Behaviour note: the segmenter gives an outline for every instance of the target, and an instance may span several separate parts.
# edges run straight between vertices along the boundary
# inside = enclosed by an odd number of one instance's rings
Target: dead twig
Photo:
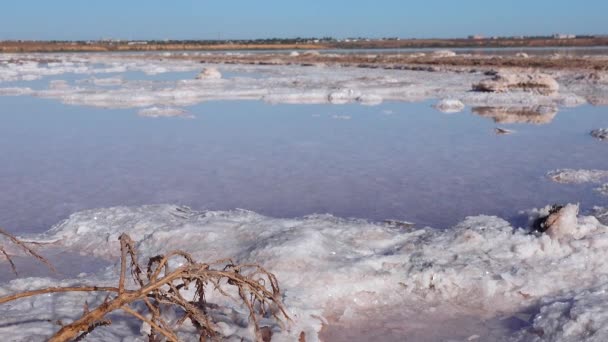
[[[2,254],[9,263],[12,270],[15,275],[18,275],[17,269],[11,257],[5,250],[1,245],[0,247],[0,253],[2,253]]]
[[[32,256],[47,266],[51,270],[56,273],[56,270],[52,264],[45,258],[40,255],[28,246],[23,242],[11,234],[4,230],[5,229],[0,228],[0,235],[4,236],[10,240],[14,244],[24,251],[28,255]],[[14,272],[16,273],[16,269],[12,260],[6,252],[2,248],[2,253],[8,260],[12,267]]]
[[[91,333],[95,328],[112,324],[106,317],[112,312],[122,310],[151,327],[150,339],[155,341],[155,336],[161,336],[170,341],[178,341],[176,329],[189,320],[196,329],[201,341],[219,337],[213,317],[207,310],[215,305],[207,302],[207,291],[214,291],[245,306],[249,312],[249,320],[253,324],[256,341],[267,340],[267,332],[259,326],[259,317],[274,318],[279,324],[290,319],[281,301],[281,293],[276,276],[257,265],[236,265],[230,260],[222,260],[212,263],[198,263],[189,253],[182,251],[175,251],[149,258],[145,272],[138,262],[135,244],[127,234],[121,234],[120,239],[121,252],[120,273],[117,287],[59,287],[23,292],[0,298],[0,304],[23,298],[50,293],[97,292],[108,292],[108,296],[97,308],[91,308],[87,303],[81,317],[63,327],[48,341],[59,342],[78,340]],[[184,313],[182,318],[172,325],[163,318],[163,311],[172,306],[181,309]],[[150,316],[134,310],[130,305],[142,302]],[[127,289],[127,268],[130,268],[134,289]],[[180,259],[181,266],[171,270],[170,266],[172,259]],[[187,298],[184,291],[194,287],[194,296]],[[238,299],[230,296],[228,288],[233,288],[238,295]]]

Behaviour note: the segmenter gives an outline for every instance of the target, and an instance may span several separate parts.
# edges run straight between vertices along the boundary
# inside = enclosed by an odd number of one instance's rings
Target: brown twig
[[[5,229],[0,228],[0,234],[6,237],[14,244],[23,250],[27,254],[32,256],[41,262],[45,264],[48,268],[54,272],[56,272],[56,270],[52,264],[48,260],[37,253],[23,242],[11,234],[4,230]]]
[[[249,312],[249,320],[253,324],[256,340],[262,340],[262,331],[259,326],[259,315],[265,316],[269,313],[280,324],[283,319],[290,320],[281,302],[281,295],[277,279],[274,275],[258,265],[234,265],[230,259],[212,263],[198,263],[189,253],[182,251],[173,251],[167,254],[149,258],[145,274],[137,260],[137,255],[134,243],[127,234],[120,235],[121,256],[120,271],[118,287],[56,287],[24,292],[0,298],[0,304],[23,298],[49,293],[90,292],[109,292],[104,302],[92,310],[87,305],[81,317],[63,327],[48,341],[53,342],[71,341],[87,335],[97,327],[110,324],[106,317],[114,311],[121,310],[150,326],[152,330],[149,338],[154,339],[156,332],[170,341],[178,341],[176,329],[189,319],[198,332],[201,341],[216,337],[218,328],[207,310],[205,287],[211,284],[213,290],[244,305]],[[184,316],[172,326],[163,318],[163,306],[174,306],[184,311]],[[150,314],[150,318],[132,309],[130,305],[141,301]],[[126,271],[129,266],[136,289],[127,289]],[[181,292],[193,286],[195,290],[194,298],[186,299]],[[182,258],[182,266],[172,269],[168,266],[173,258]],[[229,287],[236,288],[238,299],[232,298],[225,289]]]
[[[5,250],[1,245],[0,248],[0,253],[2,253],[2,254],[9,263],[12,270],[15,275],[18,276],[17,268],[16,267],[11,257]]]
[[[26,291],[3,297],[0,297],[0,305],[19,299],[45,294],[56,293],[62,293],[85,292],[118,292],[118,289],[114,287],[103,287],[92,286],[88,287],[53,287],[30,291]]]
[[[168,331],[155,324],[155,323],[151,321],[129,307],[125,306],[120,309],[132,315],[138,319],[148,324],[154,329],[158,332],[165,336],[168,339],[173,342],[178,342],[178,339],[173,332]]]

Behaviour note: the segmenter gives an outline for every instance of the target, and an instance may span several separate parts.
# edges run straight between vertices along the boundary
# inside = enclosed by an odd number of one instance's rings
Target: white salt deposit
[[[310,51],[306,51],[302,54],[305,56],[319,56],[322,54],[318,51],[314,50],[308,50]]]
[[[220,65],[227,72],[249,73],[265,77],[238,77],[222,79],[217,66],[207,64],[200,77],[214,82],[168,81],[130,81],[116,75],[106,78],[96,76],[91,82],[76,82],[78,87],[70,86],[50,92],[44,90],[21,94],[56,99],[66,104],[97,106],[112,108],[124,108],[148,106],[179,106],[192,105],[208,100],[263,100],[275,103],[359,103],[369,105],[377,104],[383,101],[419,101],[431,99],[458,99],[464,104],[472,106],[530,107],[537,106],[573,106],[585,103],[587,98],[595,101],[605,94],[608,98],[608,87],[601,83],[588,81],[569,74],[556,74],[556,79],[560,81],[559,92],[544,96],[537,93],[514,90],[502,93],[482,93],[470,92],[470,85],[478,83],[486,77],[481,73],[461,73],[333,67],[313,68],[278,65],[274,66],[234,65]],[[132,72],[141,72],[151,75],[174,72],[198,72],[202,65],[194,60],[163,60],[163,54],[134,55],[116,54],[42,54],[38,55],[0,55],[0,82],[35,80],[46,77],[65,74],[96,75]],[[30,61],[44,59],[54,60],[48,64]]]
[[[608,178],[608,171],[602,170],[586,170],[562,169],[560,170],[550,171],[547,175],[550,179],[558,183],[572,184],[593,183],[599,183]]]
[[[185,208],[163,205],[132,208],[121,207],[86,211],[74,214],[45,234],[27,237],[39,241],[51,241],[70,251],[117,260],[119,248],[117,237],[124,231],[138,241],[137,248],[142,258],[175,249],[190,251],[197,259],[209,261],[229,257],[240,263],[258,263],[277,274],[284,293],[284,301],[294,322],[284,331],[273,325],[276,341],[294,341],[303,330],[308,341],[315,341],[323,324],[352,321],[355,317],[367,322],[387,320],[380,309],[420,310],[431,318],[436,304],[458,307],[457,314],[490,318],[541,304],[540,313],[534,317],[533,328],[544,335],[523,332],[512,338],[519,340],[607,340],[606,293],[608,286],[608,232],[606,211],[598,211],[595,217],[578,215],[578,205],[567,205],[548,234],[535,235],[492,216],[471,216],[449,230],[414,228],[318,215],[295,219],[276,219],[241,210],[226,212],[196,212]],[[560,106],[578,105],[589,99],[604,99],[608,89],[603,83],[577,79],[570,75],[552,74],[560,88],[546,96],[514,89],[504,93],[470,93],[470,86],[487,77],[480,73],[455,73],[332,67],[260,66],[221,65],[221,71],[242,73],[239,77],[222,78],[217,66],[205,65],[204,81],[192,79],[202,66],[193,61],[106,54],[53,54],[45,55],[0,55],[0,83],[21,82],[0,87],[0,95],[29,95],[57,100],[67,104],[115,108],[138,108],[140,116],[186,116],[182,107],[210,100],[261,100],[276,103],[350,103],[375,104],[385,101],[417,101],[440,98],[437,109],[450,111],[476,105],[477,113],[501,122],[550,122]],[[44,340],[58,329],[52,320],[68,321],[81,314],[83,302],[96,303],[103,299],[81,294],[30,298],[0,307],[0,335],[19,341]],[[117,266],[95,270],[85,277],[62,280],[36,278],[20,279],[0,285],[0,296],[26,289],[93,282],[99,285],[116,285]],[[233,341],[251,337],[244,310],[214,295],[207,299],[226,307],[226,312],[213,312],[225,321],[218,328]],[[113,320],[113,325],[96,330],[90,339],[104,341],[145,340],[132,320],[119,314]],[[608,179],[608,170],[556,170],[547,175],[557,183],[601,183]],[[151,75],[173,72],[192,72],[188,79],[169,81],[154,79],[133,81],[114,73],[141,72]],[[48,89],[34,90],[26,85],[29,81],[65,74],[82,75],[80,81],[48,81]],[[448,52],[433,54],[438,57],[454,56]],[[348,115],[334,115],[335,119],[350,119]],[[184,341],[192,338],[184,331]]]
[[[56,90],[61,90],[68,89],[69,87],[69,85],[67,81],[63,80],[53,80],[49,82],[49,89]]]
[[[122,78],[118,77],[111,77],[107,78],[95,78],[91,81],[96,85],[103,86],[117,86],[122,85],[124,81]]]
[[[446,113],[456,113],[460,112],[464,110],[465,106],[460,100],[454,99],[443,99],[433,106],[435,108],[440,111]]]
[[[356,98],[356,102],[357,101],[363,105],[369,106],[373,106],[381,104],[383,102],[383,98],[381,96],[375,95],[365,94]]]
[[[222,77],[222,73],[221,75],[220,71],[215,68],[205,68],[197,75],[196,79],[200,80],[209,79],[221,79]]]
[[[133,208],[120,207],[75,213],[47,233],[29,238],[39,241],[52,241],[67,249],[114,260],[119,256],[118,235],[128,232],[137,242],[138,251],[144,258],[175,249],[191,252],[199,260],[212,260],[229,257],[240,263],[258,263],[277,274],[284,293],[284,301],[293,320],[288,329],[274,334],[278,341],[295,340],[303,330],[308,341],[315,341],[323,323],[347,319],[352,315],[367,317],[367,321],[387,319],[381,315],[364,316],[376,308],[431,308],[438,303],[459,305],[462,314],[484,313],[480,317],[490,317],[506,312],[516,312],[542,299],[581,290],[577,300],[583,312],[592,312],[595,304],[585,301],[589,294],[583,290],[607,285],[608,229],[594,217],[568,214],[561,229],[563,233],[558,240],[547,235],[535,236],[522,229],[516,229],[500,218],[488,216],[470,217],[450,230],[410,229],[358,220],[346,220],[327,215],[315,215],[297,219],[276,219],[241,210],[226,212],[198,212],[175,206],[146,206]],[[48,296],[21,300],[12,305],[0,306],[0,334],[22,341],[32,335],[44,338],[57,329],[52,323],[39,322],[14,325],[6,323],[33,318],[68,320],[80,313],[85,296],[69,295],[53,300]],[[21,279],[0,286],[0,295],[43,286],[84,283],[90,280],[74,279],[59,282],[47,279]],[[231,335],[230,341],[249,336],[247,328],[237,323],[247,321],[241,309],[213,295],[209,300],[228,307],[237,321],[227,321],[222,330]],[[100,329],[90,338],[107,341],[126,336],[143,339],[136,331],[126,329],[125,317],[116,317],[114,325]],[[117,266],[96,271],[89,279],[105,284],[116,282]],[[552,328],[550,318],[543,316],[535,319],[535,325]],[[576,320],[564,314],[556,314],[554,319]]]
[[[437,58],[441,58],[452,57],[456,56],[456,53],[450,50],[436,50],[438,51],[433,51],[430,55]]]
[[[33,93],[32,89],[28,87],[9,87],[1,88],[0,86],[0,96],[16,96],[29,95]]]
[[[544,95],[550,95],[559,92],[559,84],[554,78],[549,75],[540,73],[508,72],[503,72],[498,73],[489,79],[485,79],[476,84],[473,85],[473,90],[485,92],[509,92],[517,89],[525,91],[537,92]]]
[[[331,92],[328,96],[328,102],[335,104],[343,104],[355,101],[362,96],[361,92],[357,90],[353,89],[342,89],[335,91]]]
[[[605,341],[608,337],[608,286],[604,285],[597,288],[576,290],[569,296],[544,299],[540,311],[533,319],[533,324],[529,332],[519,334],[515,341],[529,341],[540,342],[545,341],[578,342]]]
[[[596,191],[605,196],[608,196],[608,183],[606,183],[595,189]]]
[[[146,108],[138,111],[138,115],[140,116],[157,118],[160,117],[168,117],[183,116],[187,116],[187,111],[180,108],[166,107],[149,107],[151,108]]]
[[[600,129],[597,129],[590,132],[591,136],[597,139],[602,140],[608,140],[608,128],[604,128]]]

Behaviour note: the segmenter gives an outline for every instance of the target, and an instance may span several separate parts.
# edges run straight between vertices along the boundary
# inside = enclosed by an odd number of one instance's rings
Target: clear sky
[[[314,36],[348,37],[353,36],[378,37],[391,36],[423,38],[434,37],[462,37],[470,34],[499,35],[544,35],[558,32],[579,34],[594,33],[608,33],[608,0],[369,0],[214,0],[5,0],[0,3],[0,39],[96,39],[100,38],[147,39],[221,39]]]

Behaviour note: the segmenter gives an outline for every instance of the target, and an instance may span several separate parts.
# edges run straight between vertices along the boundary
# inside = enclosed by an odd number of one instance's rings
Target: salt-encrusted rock
[[[319,56],[322,54],[318,51],[314,50],[305,51],[305,52],[301,54],[304,56],[308,56],[310,57]]]
[[[357,101],[363,105],[369,106],[378,105],[382,103],[384,99],[380,96],[376,95],[365,94],[367,95],[362,95],[356,98]]]
[[[608,196],[608,183],[606,183],[595,189],[595,191],[596,191],[602,195],[607,196]]]
[[[598,95],[600,96],[594,95],[590,95],[586,97],[586,98],[589,103],[596,106],[604,105],[608,105],[608,95]]]
[[[598,206],[594,207],[592,211],[592,215],[601,223],[605,225],[608,225],[608,208],[602,207],[596,207]]]
[[[291,57],[296,57],[300,56],[300,53],[296,51],[292,51],[290,54]]]
[[[222,75],[217,69],[213,68],[205,68],[197,75],[196,79],[200,80],[205,79],[221,79]]]
[[[444,113],[455,113],[460,112],[464,110],[465,106],[460,100],[456,99],[443,99],[436,104],[435,103],[434,108]]]
[[[558,239],[571,234],[573,230],[577,229],[578,223],[577,218],[579,210],[579,206],[576,204],[569,204],[564,206],[558,205],[551,206],[549,209],[548,215],[539,217],[534,224],[534,229],[542,233],[546,233],[554,239]]]
[[[431,55],[433,57],[439,58],[452,57],[456,56],[456,53],[452,51],[448,50],[438,50],[432,52]]]
[[[588,103],[586,99],[580,96],[573,94],[565,94],[558,100],[558,104],[561,106],[570,107],[574,107]]]
[[[608,128],[604,128],[600,129],[597,129],[590,132],[591,136],[600,140],[603,140],[608,141]]]
[[[512,134],[514,131],[508,129],[497,127],[494,130],[495,134],[498,135],[505,135]]]
[[[559,110],[553,106],[535,106],[533,107],[473,107],[472,112],[481,116],[493,119],[495,123],[506,124],[518,123],[539,124],[543,124],[550,123],[556,115]]]
[[[527,53],[519,52],[521,53],[517,53],[516,56],[516,57],[521,58],[529,58],[529,55]]]
[[[566,295],[543,298],[538,312],[530,321],[532,326],[517,333],[516,338],[508,340],[521,342],[528,341],[540,342],[545,341],[574,342],[583,342],[606,341],[608,337],[608,286],[604,284],[594,288],[577,287]]]
[[[494,76],[494,77],[480,81],[479,83],[473,85],[473,91],[492,92],[507,92],[513,90],[519,90],[535,92],[545,95],[550,95],[559,91],[559,83],[552,77],[548,75],[539,73],[531,74],[527,74],[504,72],[500,72]]]
[[[355,101],[358,98],[362,95],[360,91],[352,89],[341,89],[328,94],[328,102],[335,104],[343,104]]]

